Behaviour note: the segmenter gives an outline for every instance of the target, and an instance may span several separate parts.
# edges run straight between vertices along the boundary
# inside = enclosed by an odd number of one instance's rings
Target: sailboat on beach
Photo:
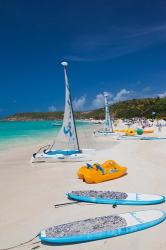
[[[62,62],[61,64],[64,68],[65,86],[65,90],[66,94],[65,99],[65,106],[63,122],[61,129],[58,135],[58,139],[59,139],[64,142],[65,142],[66,146],[67,149],[61,149],[55,150],[53,149],[54,143],[51,145],[45,146],[39,149],[38,152],[33,154],[32,158],[32,162],[51,162],[76,161],[80,161],[91,160],[91,156],[94,152],[94,149],[80,149],[77,133],[74,116],[73,111],[72,100],[70,92],[69,84],[67,74],[66,67],[67,69],[68,63],[66,62]]]
[[[111,135],[112,136],[116,134],[113,132],[113,127],[112,122],[109,111],[108,99],[108,95],[105,91],[103,94],[105,103],[105,126],[103,130],[100,130],[94,133],[95,136],[109,136]]]

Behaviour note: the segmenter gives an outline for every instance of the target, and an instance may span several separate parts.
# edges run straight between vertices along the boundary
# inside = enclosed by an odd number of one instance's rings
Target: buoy
[[[138,135],[142,135],[143,134],[143,130],[140,128],[139,127],[136,131]]]

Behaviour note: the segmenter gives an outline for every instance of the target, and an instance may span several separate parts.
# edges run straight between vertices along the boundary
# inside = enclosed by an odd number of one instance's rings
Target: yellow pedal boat
[[[88,162],[87,165],[80,168],[77,174],[79,178],[86,182],[87,183],[98,183],[114,179],[118,178],[126,174],[127,172],[127,168],[119,165],[113,160],[108,160],[102,164],[98,164],[98,163],[91,165]]]

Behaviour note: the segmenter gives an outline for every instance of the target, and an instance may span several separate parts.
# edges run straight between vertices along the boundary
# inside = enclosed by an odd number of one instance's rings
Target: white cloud
[[[95,108],[102,108],[100,107],[104,106],[104,98],[103,94],[98,94],[98,96],[97,94],[95,98],[92,102],[92,107]]]
[[[92,102],[92,107],[93,109],[97,109],[103,107],[104,105],[104,97],[102,93],[101,93],[97,95],[96,96],[95,98]],[[109,102],[112,97],[112,94],[108,92],[103,92],[108,94],[108,100]]]
[[[48,107],[49,112],[55,112],[57,110],[55,106],[53,105],[52,105]]]
[[[74,110],[79,111],[83,110],[84,107],[86,102],[86,97],[85,96],[81,96],[81,97],[77,99],[76,97],[73,101],[73,106]]]
[[[157,95],[160,97],[161,98],[166,97],[166,91]]]
[[[109,104],[112,104],[121,101],[132,99],[142,98],[153,97],[151,98],[156,97],[156,94],[150,94],[152,90],[149,86],[144,87],[142,90],[138,92],[139,91],[128,90],[124,88],[120,90],[120,91],[113,95],[111,93],[105,92],[108,94],[109,94],[108,100]],[[91,103],[90,109],[96,109],[104,107],[104,97],[102,93],[101,93],[97,95],[96,96],[92,101],[92,105]],[[166,91],[157,95],[158,96],[161,98],[166,97]]]
[[[109,104],[120,101],[127,99],[128,95],[132,93],[133,92],[125,89],[121,89],[114,97],[111,92],[103,92],[108,94],[108,102]],[[104,107],[104,97],[102,93],[101,93],[97,95],[96,96],[92,101],[92,103],[91,107],[92,109],[96,109]]]
[[[125,100],[127,97],[131,92],[131,91],[125,89],[121,89],[115,96],[113,99],[113,102],[117,102]]]

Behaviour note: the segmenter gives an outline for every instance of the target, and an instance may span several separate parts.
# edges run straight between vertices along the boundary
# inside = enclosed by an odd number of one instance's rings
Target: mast
[[[66,69],[68,65],[68,63],[66,62],[62,62],[61,64],[64,68],[65,86],[66,84],[66,99],[67,97],[67,92],[68,94],[68,100],[66,100],[70,108],[71,113],[70,120],[68,125],[69,129],[68,132],[71,128],[71,124],[69,124],[73,121],[74,130],[73,133],[74,131],[77,147],[77,149],[80,150],[79,145],[77,133],[75,121],[74,117],[74,113],[73,109],[72,100],[70,92],[69,83],[67,75],[67,71]]]
[[[109,110],[108,103],[108,95],[105,91],[104,93],[103,96],[104,94],[105,106],[105,129],[108,131],[113,132],[112,122],[111,122]]]

